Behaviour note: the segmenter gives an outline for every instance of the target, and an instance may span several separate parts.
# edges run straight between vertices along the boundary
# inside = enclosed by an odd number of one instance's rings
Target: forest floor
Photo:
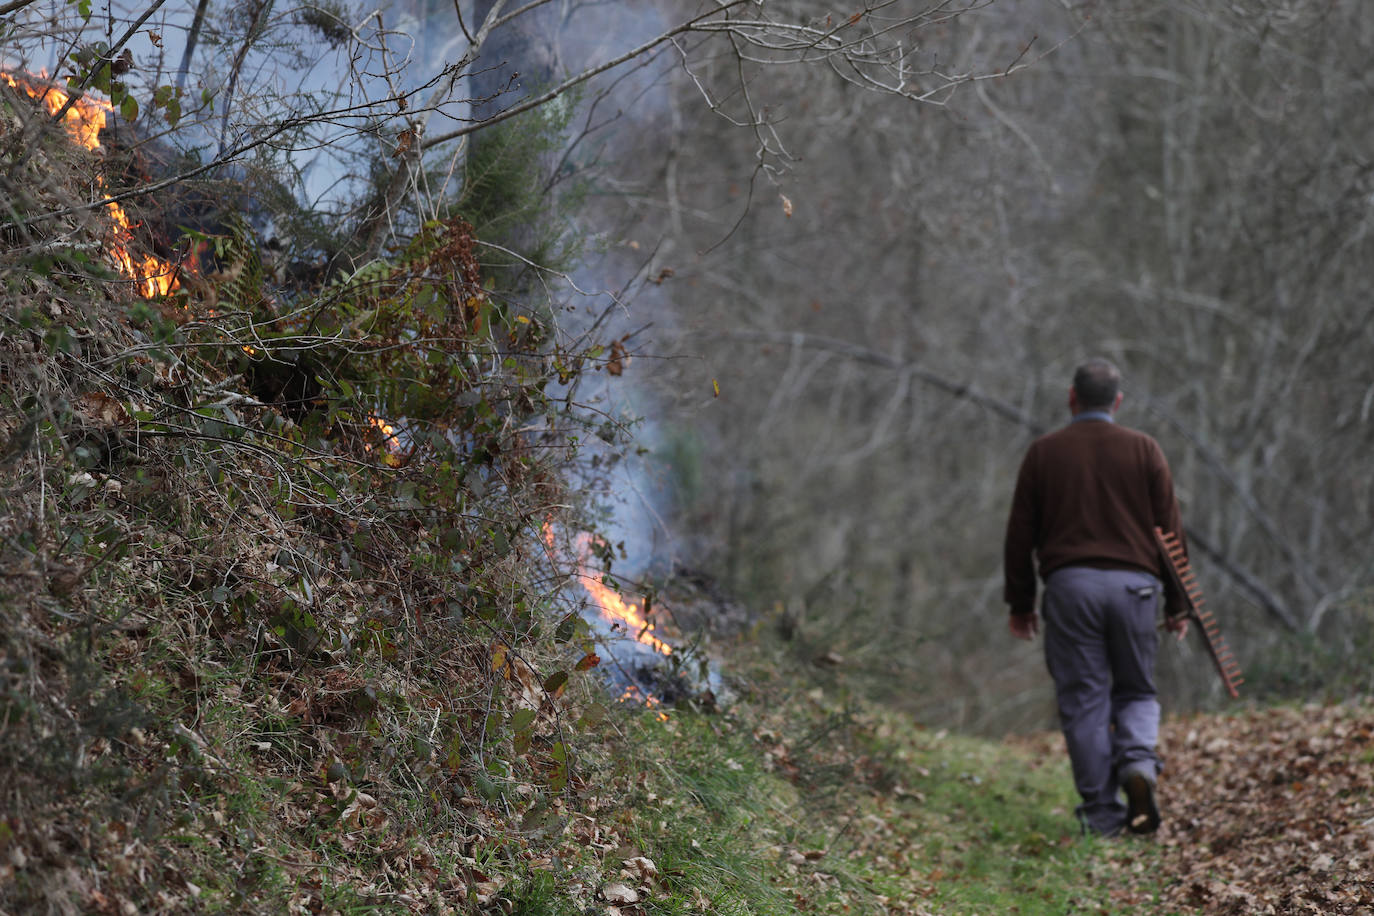
[[[1374,913],[1374,711],[1364,704],[1253,709],[1233,716],[1209,716],[1169,722],[1162,737],[1169,756],[1169,776],[1160,787],[1168,817],[1153,842],[1158,848],[1158,879],[1166,907],[1182,912],[1241,913]]]
[[[636,905],[595,908],[612,916],[675,912],[708,913],[1042,914],[1374,914],[1374,708],[1367,702],[1272,706],[1170,719],[1163,727],[1160,745],[1168,766],[1158,786],[1165,822],[1154,836],[1082,837],[1073,816],[1074,796],[1061,736],[1052,732],[990,741],[922,727],[891,711],[845,696],[842,674],[822,687],[782,665],[761,665],[733,708],[723,714],[633,718],[600,785],[624,786],[621,822],[635,841],[609,852],[609,859],[625,854],[620,875],[638,890]],[[641,880],[639,858],[658,862],[655,880]],[[684,868],[683,845],[712,852]]]

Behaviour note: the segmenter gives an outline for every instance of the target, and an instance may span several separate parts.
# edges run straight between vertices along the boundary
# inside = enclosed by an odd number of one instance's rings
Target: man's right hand
[[[1164,622],[1164,627],[1175,635],[1177,641],[1182,642],[1186,636],[1188,631],[1188,617],[1183,615],[1177,616],[1166,616]]]
[[[1038,614],[1033,612],[1029,614],[1012,614],[1009,618],[1009,628],[1011,633],[1018,638],[1029,641],[1033,640],[1038,630]]]

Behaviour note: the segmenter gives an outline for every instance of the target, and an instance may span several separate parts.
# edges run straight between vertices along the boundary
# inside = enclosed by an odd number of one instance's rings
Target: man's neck
[[[1080,410],[1073,415],[1071,422],[1090,421],[1097,421],[1114,422],[1114,418],[1112,412],[1106,408],[1093,408]]]

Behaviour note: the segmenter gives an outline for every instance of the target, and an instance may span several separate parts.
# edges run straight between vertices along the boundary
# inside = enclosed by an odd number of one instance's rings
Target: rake
[[[1161,528],[1155,526],[1154,533],[1164,561],[1164,567],[1173,591],[1181,597],[1184,609],[1181,615],[1196,621],[1225,688],[1233,699],[1239,697],[1238,688],[1243,681],[1239,664],[1220,632],[1216,619],[1211,612],[1203,609],[1205,602],[1181,540],[1176,534],[1164,532]]]

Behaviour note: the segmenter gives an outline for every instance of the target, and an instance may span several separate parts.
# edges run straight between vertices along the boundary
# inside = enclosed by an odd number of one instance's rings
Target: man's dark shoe
[[[1153,781],[1140,771],[1132,771],[1126,775],[1123,786],[1127,797],[1128,808],[1127,817],[1127,827],[1131,832],[1139,834],[1153,833],[1159,827],[1161,820],[1155,797]]]

